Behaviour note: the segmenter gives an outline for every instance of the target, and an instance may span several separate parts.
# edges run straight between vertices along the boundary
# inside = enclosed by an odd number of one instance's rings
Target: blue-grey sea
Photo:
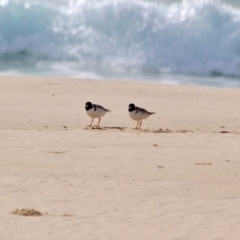
[[[229,87],[240,88],[240,0],[234,0],[217,1],[213,0],[85,0],[0,0],[0,75],[20,75],[55,76],[81,78],[150,81],[173,84],[207,86]]]

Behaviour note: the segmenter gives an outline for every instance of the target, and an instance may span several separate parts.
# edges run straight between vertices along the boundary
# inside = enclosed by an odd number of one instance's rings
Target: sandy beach
[[[70,79],[64,78],[0,76],[0,113],[1,117],[0,132],[1,149],[0,160],[1,181],[0,192],[0,240],[27,240],[50,239],[67,240],[91,239],[104,240],[108,239],[121,240],[185,240],[240,239],[240,188],[240,89],[213,88],[169,85],[142,82]],[[86,114],[84,107],[87,101],[99,104],[112,110],[101,120],[101,129],[85,129],[91,120]],[[128,116],[128,104],[132,103],[157,113],[143,122],[141,131],[131,130],[137,124]],[[31,216],[31,208],[38,211],[42,216]],[[24,208],[30,216],[22,216]]]

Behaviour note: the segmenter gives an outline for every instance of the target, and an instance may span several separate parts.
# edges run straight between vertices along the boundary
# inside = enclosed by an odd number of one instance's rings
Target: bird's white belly
[[[149,117],[149,115],[147,114],[141,113],[143,112],[137,112],[136,114],[136,111],[131,111],[133,112],[129,112],[129,116],[134,120],[136,121],[140,121]]]
[[[102,109],[98,109],[98,107],[95,112],[95,108],[93,108],[87,111],[86,112],[89,117],[94,118],[99,118],[103,117],[106,113],[107,112]]]

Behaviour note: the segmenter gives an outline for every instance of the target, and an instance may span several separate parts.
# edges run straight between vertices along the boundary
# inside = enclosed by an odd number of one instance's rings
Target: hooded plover
[[[91,127],[93,122],[94,117],[99,119],[97,126],[96,124],[96,127],[99,128],[100,120],[101,122],[101,117],[103,117],[107,112],[111,112],[110,110],[106,109],[105,108],[101,106],[96,104],[92,104],[91,102],[86,102],[85,107],[87,115],[92,118],[92,120],[89,126]]]
[[[142,108],[136,106],[132,103],[130,104],[129,105],[129,109],[128,107],[129,115],[133,120],[137,121],[137,125],[135,129],[138,130],[140,129],[142,123],[142,119],[143,120],[149,117],[151,115],[156,113],[154,112],[150,112]]]

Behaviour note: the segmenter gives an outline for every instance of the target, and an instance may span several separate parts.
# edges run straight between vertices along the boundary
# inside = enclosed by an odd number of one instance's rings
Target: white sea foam
[[[10,0],[0,2],[0,59],[21,58],[31,57],[31,61],[42,62],[70,62],[69,66],[74,66],[74,72],[77,69],[95,72],[99,70],[104,72],[108,71],[112,74],[159,74],[167,72],[177,74],[191,74],[207,76],[240,76],[240,10],[218,1],[208,0],[196,0],[190,1],[186,0],[172,4],[165,4],[161,1],[111,0],[95,1],[97,0],[65,1],[60,4],[53,4],[47,1],[30,1]]]

